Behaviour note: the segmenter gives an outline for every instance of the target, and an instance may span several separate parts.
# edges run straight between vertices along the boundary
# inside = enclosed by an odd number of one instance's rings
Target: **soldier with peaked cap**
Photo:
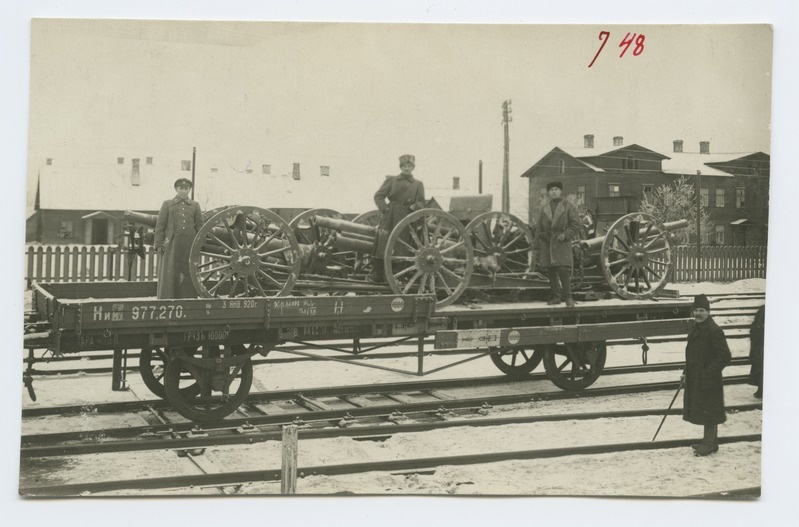
[[[709,315],[710,305],[707,297],[701,293],[695,297],[692,308],[694,323],[688,335],[686,350],[686,361],[684,373],[685,388],[684,393],[683,419],[692,423],[704,426],[704,434],[702,442],[692,446],[695,456],[706,456],[718,450],[718,424],[726,422],[722,370],[731,362],[731,355],[723,331]]]
[[[189,259],[191,246],[196,235],[203,223],[201,210],[199,204],[188,197],[192,186],[191,180],[180,178],[175,183],[176,197],[164,201],[160,209],[155,229],[154,246],[159,255],[157,297],[161,299],[178,298],[196,298],[196,292],[189,273]]]
[[[573,263],[573,256],[571,243],[578,235],[583,225],[576,208],[569,202],[561,198],[561,194],[563,187],[560,181],[552,181],[546,187],[548,200],[541,209],[536,226],[534,245],[534,255],[537,259],[538,265],[545,269],[550,285],[551,298],[548,303],[553,306],[565,300],[568,307],[574,307],[571,289],[571,275]]]
[[[388,176],[374,195],[374,201],[381,215],[380,223],[378,232],[376,252],[370,277],[373,281],[384,282],[384,257],[387,239],[395,226],[404,218],[413,212],[425,207],[425,195],[423,183],[413,177],[413,171],[415,167],[415,157],[411,155],[403,155],[398,159],[401,172],[398,176]]]

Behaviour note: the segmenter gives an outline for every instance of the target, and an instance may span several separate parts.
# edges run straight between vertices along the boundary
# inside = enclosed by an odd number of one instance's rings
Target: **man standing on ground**
[[[538,219],[536,227],[534,254],[540,266],[545,269],[550,285],[551,297],[548,303],[552,305],[559,304],[564,298],[568,307],[574,307],[571,288],[571,274],[573,263],[573,256],[571,242],[579,233],[582,226],[582,222],[575,207],[570,203],[561,197],[562,189],[562,182],[554,181],[546,185],[548,200],[543,206]]]
[[[726,421],[723,388],[722,369],[731,362],[731,355],[723,331],[710,316],[710,305],[706,295],[696,295],[692,308],[694,323],[689,333],[686,348],[686,363],[683,375],[685,383],[683,413],[683,419],[691,423],[704,426],[704,434],[702,442],[692,446],[695,456],[705,456],[718,451],[718,425]]]

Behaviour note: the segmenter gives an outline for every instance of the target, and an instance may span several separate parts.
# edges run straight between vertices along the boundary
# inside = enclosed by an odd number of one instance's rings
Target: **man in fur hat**
[[[411,155],[403,155],[398,159],[401,172],[398,176],[388,176],[374,195],[374,201],[381,214],[377,247],[370,277],[373,281],[380,282],[384,281],[384,254],[388,237],[395,226],[404,218],[413,212],[425,207],[425,195],[423,182],[413,178],[413,171],[415,167],[415,157]]]
[[[706,295],[700,294],[695,297],[692,309],[694,323],[688,335],[686,350],[686,363],[683,375],[685,384],[683,412],[683,419],[692,423],[704,426],[704,434],[702,442],[692,446],[695,456],[705,456],[718,451],[718,425],[726,421],[724,400],[722,369],[731,362],[731,355],[723,331],[709,315],[710,305]]]
[[[563,187],[560,181],[552,181],[546,185],[548,201],[542,208],[536,225],[534,245],[534,253],[540,267],[544,268],[550,284],[551,297],[548,303],[555,306],[565,299],[567,307],[574,307],[571,288],[571,275],[573,263],[573,255],[571,243],[578,235],[583,225],[576,208],[569,202],[561,197]]]

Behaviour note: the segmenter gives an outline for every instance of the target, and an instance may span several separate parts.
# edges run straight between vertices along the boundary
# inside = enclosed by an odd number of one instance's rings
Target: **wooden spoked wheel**
[[[492,361],[500,371],[513,378],[524,378],[536,368],[542,360],[544,354],[542,350],[532,350],[522,346],[502,348],[490,355]]]
[[[206,346],[190,353],[184,351],[173,355],[167,365],[164,380],[166,398],[178,414],[192,421],[211,421],[220,420],[236,410],[245,400],[252,385],[253,373],[252,362],[244,347],[244,346]],[[186,386],[197,385],[193,392],[186,392]]]
[[[569,343],[546,346],[543,350],[543,361],[548,378],[559,388],[570,391],[581,390],[593,384],[601,375],[606,359],[606,345],[604,341],[595,342]]]
[[[601,248],[600,261],[603,274],[609,286],[621,297],[627,299],[647,299],[654,296],[666,286],[672,267],[670,246],[667,232],[662,223],[650,215],[642,213],[633,213],[622,217],[609,228]]]
[[[326,228],[315,224],[310,220],[317,216],[327,217],[340,220],[345,218],[340,213],[331,209],[317,208],[319,209],[309,209],[292,218],[289,224],[299,244],[305,244],[309,245],[325,243],[327,239],[333,232]]]
[[[255,207],[230,207],[219,212],[207,220],[196,236],[191,248],[189,263],[190,275],[199,297],[242,297],[286,295],[290,292],[299,274],[301,262],[299,246],[290,226],[277,213]]]
[[[377,209],[360,214],[352,220],[355,223],[377,227],[380,223],[380,213]]]
[[[164,384],[164,379],[166,368],[168,361],[168,354],[160,347],[148,347],[141,350],[139,357],[139,369],[141,377],[143,381],[153,394],[162,399],[166,398],[166,394]],[[189,382],[184,384],[181,388],[186,397],[192,397],[200,391],[195,383]]]
[[[498,212],[487,212],[477,216],[465,227],[471,238],[475,256],[475,272],[509,276],[522,276],[530,272],[533,264],[533,234],[529,227],[517,217],[506,213]]]
[[[435,294],[437,298],[437,307],[442,307],[450,304],[458,299],[467,287],[473,270],[473,248],[467,231],[455,217],[443,211],[432,209],[424,209],[412,213],[401,220],[391,232],[387,241],[384,259],[386,278],[391,289],[398,294]]]
[[[339,250],[334,247],[334,240],[339,233],[335,230],[324,226],[313,220],[318,217],[325,217],[344,221],[344,216],[337,211],[319,208],[306,210],[291,220],[289,224],[300,246],[303,261],[301,267],[303,275],[322,275],[326,277],[351,277],[356,271],[357,253],[349,250]]]

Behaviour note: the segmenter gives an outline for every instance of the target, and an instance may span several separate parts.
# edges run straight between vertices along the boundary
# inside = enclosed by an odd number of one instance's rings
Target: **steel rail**
[[[303,467],[296,469],[300,477],[321,475],[328,476],[374,472],[388,472],[433,469],[444,466],[460,466],[518,460],[528,460],[580,455],[590,455],[642,450],[655,450],[686,447],[694,443],[696,439],[669,440],[595,445],[463,455],[434,457]],[[214,487],[236,485],[255,482],[280,481],[281,469],[258,470],[160,477],[20,487],[19,494],[28,497],[74,496],[124,490],[150,490],[177,489],[187,487]],[[761,434],[719,437],[719,444],[762,441]]]

